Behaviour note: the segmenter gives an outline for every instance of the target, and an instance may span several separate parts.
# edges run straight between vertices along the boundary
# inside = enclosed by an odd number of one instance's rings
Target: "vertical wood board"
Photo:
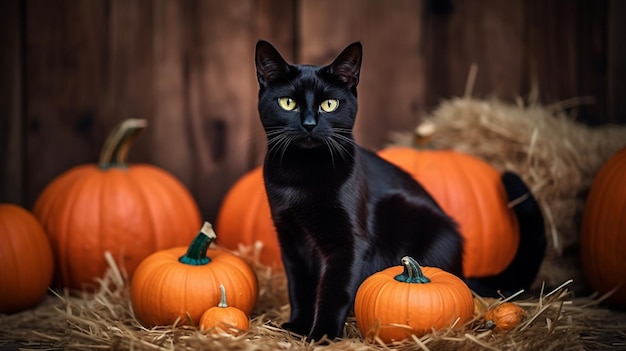
[[[23,98],[23,88],[22,73],[23,69],[22,56],[22,34],[23,21],[20,3],[16,0],[8,0],[0,2],[0,47],[4,51],[0,58],[0,202],[12,203],[24,206],[24,192],[27,185],[23,180],[24,150],[25,139],[23,134],[24,122],[22,118]]]
[[[358,90],[359,97],[359,110],[355,130],[356,140],[366,147],[373,149],[379,149],[389,142],[389,134],[394,131],[404,130],[414,128],[425,111],[424,102],[424,89],[423,58],[420,51],[421,39],[421,2],[408,0],[388,1],[376,0],[360,1],[356,0],[342,1],[322,0],[324,1],[303,1],[300,6],[300,63],[329,64],[350,42],[361,41],[364,48],[364,55]]]

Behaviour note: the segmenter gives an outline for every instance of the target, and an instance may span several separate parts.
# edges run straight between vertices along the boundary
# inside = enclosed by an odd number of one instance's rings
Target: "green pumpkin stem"
[[[147,121],[143,119],[126,119],[119,124],[108,136],[101,151],[98,164],[101,169],[107,169],[115,167],[126,168],[126,160],[129,149],[133,142],[139,134],[147,125]]]
[[[229,307],[227,303],[226,296],[225,287],[221,283],[219,287],[220,289],[220,300],[217,306],[217,307],[222,308],[227,308]]]
[[[216,235],[211,224],[205,221],[200,231],[188,247],[187,253],[179,258],[179,262],[190,265],[205,265],[211,262],[211,259],[207,256],[207,252],[212,242],[216,240]]]
[[[394,277],[394,279],[401,282],[410,283],[429,283],[430,279],[424,275],[419,265],[416,260],[408,256],[404,256],[401,261],[404,268],[404,272]]]

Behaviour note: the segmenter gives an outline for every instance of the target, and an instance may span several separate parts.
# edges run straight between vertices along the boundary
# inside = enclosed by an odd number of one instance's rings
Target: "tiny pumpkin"
[[[36,306],[43,299],[52,280],[54,263],[52,251],[47,237],[41,225],[33,215],[25,209],[19,206],[11,204],[0,204],[0,313],[15,313]]]
[[[223,284],[227,290],[229,304],[249,314],[252,310],[258,297],[258,283],[255,273],[244,259],[226,250],[208,248],[215,240],[216,236],[210,223],[205,222],[201,230],[188,247],[179,247],[158,251],[144,259],[137,268],[131,282],[131,300],[135,316],[144,326],[171,325],[180,318],[184,324],[188,322],[197,326],[203,313],[209,308],[217,305],[220,299],[218,284]]]
[[[615,307],[626,308],[626,256],[623,251],[626,246],[626,147],[614,154],[600,169],[593,180],[583,211],[581,227],[580,244],[581,261],[584,275],[590,287],[602,294],[612,293],[607,297],[607,302]]]
[[[108,137],[104,144],[98,164],[85,164],[71,168],[50,182],[36,200],[33,211],[43,226],[51,242],[56,262],[55,285],[75,290],[92,290],[98,286],[95,279],[103,276],[109,266],[104,257],[105,252],[109,251],[130,277],[141,260],[158,250],[187,244],[194,236],[198,227],[202,222],[199,209],[193,197],[180,181],[162,169],[148,164],[126,164],[126,156],[132,142],[146,126],[146,120],[128,119],[119,124]]]
[[[370,276],[361,284],[357,291],[354,308],[357,325],[363,336],[368,338],[377,336],[385,343],[402,340],[413,334],[420,337],[432,331],[450,326],[461,326],[472,318],[474,310],[474,303],[471,291],[461,279],[447,272],[435,267],[420,267],[414,259],[409,256],[402,258],[402,265],[391,267]]]
[[[485,328],[492,329],[497,333],[508,331],[514,329],[528,317],[528,313],[523,308],[516,304],[511,302],[504,302],[488,309],[485,315]]]
[[[248,315],[240,309],[227,305],[225,288],[223,284],[220,284],[220,300],[217,306],[211,307],[202,314],[199,324],[202,331],[211,331],[236,335],[249,329],[249,322]]]
[[[420,150],[409,147],[389,147],[378,152],[381,157],[405,170],[429,192],[446,213],[458,222],[460,231],[465,241],[463,263],[464,276],[469,278],[491,276],[499,274],[509,266],[516,254],[520,239],[519,228],[514,211],[509,207],[506,192],[501,180],[501,174],[491,165],[474,156],[451,150]]]

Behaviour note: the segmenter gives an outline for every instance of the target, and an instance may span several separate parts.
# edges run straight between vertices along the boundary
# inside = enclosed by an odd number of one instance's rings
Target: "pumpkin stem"
[[[413,135],[413,146],[418,149],[428,149],[432,148],[431,142],[436,130],[434,123],[429,121],[424,121],[415,128]]]
[[[430,279],[424,275],[419,265],[416,260],[408,256],[406,256],[401,259],[402,264],[404,267],[404,272],[394,277],[394,279],[401,282],[410,283],[426,283],[430,282]]]
[[[220,300],[217,306],[217,307],[222,308],[228,308],[228,305],[226,300],[226,296],[225,287],[221,283],[219,287],[220,289]]]
[[[147,121],[143,119],[126,119],[119,124],[115,128],[108,136],[101,151],[98,164],[101,169],[107,169],[115,167],[126,168],[126,158],[129,150],[132,143],[139,134],[147,125]]]
[[[206,254],[208,249],[212,242],[216,240],[216,235],[211,224],[209,222],[205,221],[201,229],[188,248],[187,253],[179,258],[179,262],[190,265],[205,265],[211,262],[211,259]]]

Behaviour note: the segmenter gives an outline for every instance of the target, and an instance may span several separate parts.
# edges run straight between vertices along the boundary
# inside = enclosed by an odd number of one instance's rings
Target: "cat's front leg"
[[[288,280],[288,287],[290,307],[290,320],[281,326],[285,329],[301,335],[307,335],[311,329],[313,323],[314,317],[315,294],[316,288],[311,282],[314,278],[309,276],[296,267],[290,269],[286,269]]]
[[[314,316],[314,310],[318,279],[318,272],[314,264],[311,263],[311,258],[304,258],[307,256],[300,253],[302,245],[294,246],[284,240],[281,244],[282,257],[287,279],[290,307],[291,309],[289,321],[281,325],[285,329],[301,335],[308,335],[313,324]]]
[[[311,330],[308,336],[309,340],[320,340],[324,335],[330,339],[342,337],[346,318],[351,307],[358,287],[358,265],[354,264],[354,255],[338,252],[333,254],[326,256],[324,265],[326,268],[320,278],[319,288],[317,296],[314,320]]]

